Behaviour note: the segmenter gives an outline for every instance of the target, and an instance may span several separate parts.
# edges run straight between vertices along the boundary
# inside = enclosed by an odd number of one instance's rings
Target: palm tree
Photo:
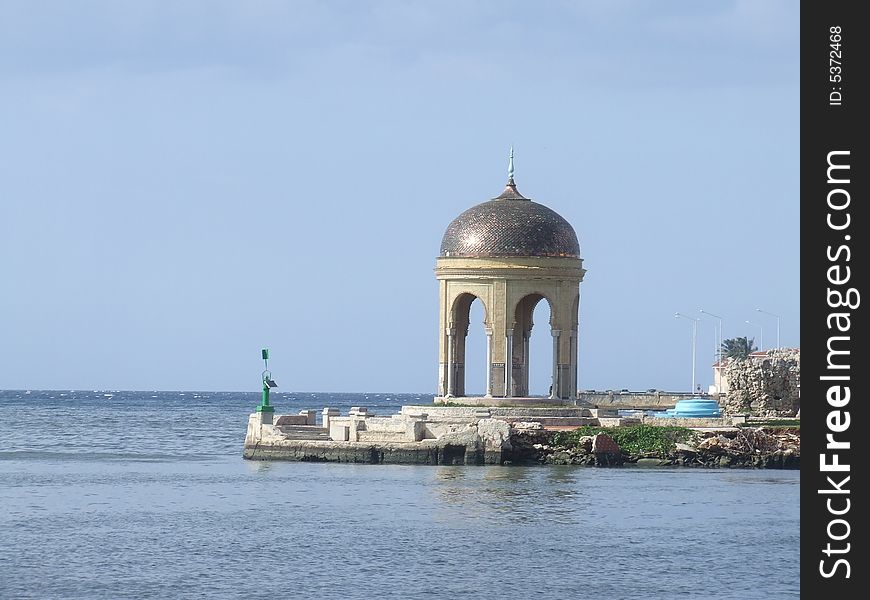
[[[734,358],[738,360],[745,360],[753,352],[758,350],[754,343],[754,338],[738,337],[737,338],[727,339],[722,342],[721,347],[722,356],[725,358]]]

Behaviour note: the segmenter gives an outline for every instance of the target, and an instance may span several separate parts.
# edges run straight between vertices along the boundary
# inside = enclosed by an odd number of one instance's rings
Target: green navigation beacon
[[[270,388],[277,387],[277,383],[272,379],[271,373],[268,369],[269,350],[264,348],[261,352],[264,363],[265,369],[262,373],[262,381],[263,385],[262,392],[262,403],[256,408],[257,412],[266,413],[274,413],[274,407],[270,405],[269,394]]]

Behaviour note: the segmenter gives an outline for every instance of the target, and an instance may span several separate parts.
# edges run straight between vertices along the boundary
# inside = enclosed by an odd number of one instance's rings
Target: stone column
[[[523,347],[524,364],[523,383],[525,391],[525,396],[529,396],[530,392],[530,338],[531,330],[524,332],[524,349]]]
[[[493,330],[487,327],[486,332],[486,388],[485,397],[492,397],[492,342]]]
[[[512,395],[513,358],[513,330],[511,330],[506,333],[506,350],[505,355],[506,359],[505,366],[505,397],[511,397]]]
[[[447,340],[447,387],[445,397],[452,397],[454,390],[455,369],[454,362],[454,352],[455,332],[455,328],[446,328]]]
[[[578,386],[577,383],[577,334],[576,330],[571,330],[570,335],[570,351],[569,378],[572,384],[572,388],[570,391],[570,398],[576,398]]]
[[[553,339],[552,380],[550,398],[554,399],[559,397],[559,341],[561,330],[553,329],[551,332]]]

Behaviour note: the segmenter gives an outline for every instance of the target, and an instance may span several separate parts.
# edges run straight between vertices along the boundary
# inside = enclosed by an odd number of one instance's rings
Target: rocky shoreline
[[[681,432],[685,439],[675,442],[668,448],[637,450],[622,448],[606,431],[590,435],[577,435],[572,432],[557,432],[532,427],[527,429],[514,428],[511,437],[512,450],[506,464],[577,465],[607,467],[633,465],[637,466],[678,467],[800,469],[800,429],[792,427],[744,427],[721,430]]]
[[[583,408],[486,408],[405,406],[400,413],[388,416],[371,415],[365,407],[353,407],[347,416],[341,416],[336,409],[325,407],[319,424],[315,410],[303,410],[297,415],[275,415],[263,410],[250,414],[243,452],[245,459],[382,464],[553,465],[626,466],[677,466],[800,469],[800,420],[756,420],[716,419],[655,419],[654,424],[638,418],[605,416]]]

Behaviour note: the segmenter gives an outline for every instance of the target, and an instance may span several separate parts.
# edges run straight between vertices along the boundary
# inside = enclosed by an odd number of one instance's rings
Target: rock
[[[542,424],[539,422],[529,422],[519,421],[511,424],[511,427],[516,430],[540,430],[544,429]]]
[[[755,415],[770,416],[793,416],[800,411],[800,349],[775,349],[762,356],[752,356],[744,360],[726,359],[725,374],[728,384],[728,391],[721,403],[726,414],[749,412]]]
[[[551,454],[546,457],[546,461],[548,464],[563,465],[571,464],[571,455],[567,452],[563,451],[559,451]]]
[[[577,446],[581,448],[587,452],[591,452],[593,445],[593,436],[582,436],[578,439]]]
[[[513,451],[507,456],[517,464],[532,462],[547,464],[573,465],[614,466],[630,462],[644,467],[677,465],[690,467],[725,468],[773,468],[800,469],[800,428],[742,427],[712,431],[698,432],[694,442],[682,442],[675,446],[675,450],[665,457],[660,456],[658,452],[624,454],[610,435],[585,436],[569,447],[552,445],[554,432],[535,430],[512,430]]]
[[[604,433],[600,433],[593,436],[591,451],[596,454],[602,453],[607,454],[620,454],[621,451],[617,443],[608,435]]]
[[[495,447],[510,446],[509,437],[510,439],[510,426],[507,422],[497,419],[488,418],[486,419],[480,419],[477,423],[477,431],[482,440],[488,445],[492,445]]]
[[[617,466],[623,464],[623,459],[620,447],[608,434],[600,433],[594,436],[592,440],[592,454],[594,454],[596,466]]]
[[[642,467],[656,467],[661,466],[665,463],[661,459],[655,458],[639,458],[635,464]]]
[[[718,436],[716,437],[710,437],[703,440],[698,444],[698,448],[704,450],[715,450],[719,449],[720,445],[720,440]]]

